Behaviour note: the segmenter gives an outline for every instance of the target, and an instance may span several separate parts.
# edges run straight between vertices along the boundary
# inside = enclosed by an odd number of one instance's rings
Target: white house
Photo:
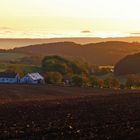
[[[20,81],[20,79],[19,74],[18,74],[14,72],[0,72],[0,83],[19,83]]]
[[[45,82],[44,77],[38,73],[29,73],[26,75],[22,78],[21,77],[20,83],[27,84],[44,84]]]

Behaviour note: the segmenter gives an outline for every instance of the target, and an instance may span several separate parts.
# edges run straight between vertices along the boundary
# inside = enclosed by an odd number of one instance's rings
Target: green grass
[[[127,76],[116,76],[112,73],[108,73],[110,74],[100,75],[102,76],[96,76],[99,78],[103,79],[110,78],[114,78],[118,80],[121,84],[125,84],[127,79]]]
[[[114,78],[114,77],[113,73],[108,73],[108,74],[97,76],[97,77],[102,79],[109,78]]]
[[[25,73],[38,72],[40,73],[41,71],[41,67],[33,65],[21,64],[14,64],[4,63],[0,63],[0,72],[6,71],[9,67],[13,67],[17,72],[20,72],[22,69]]]
[[[0,61],[14,61],[22,58],[28,56],[26,54],[16,53],[0,53]]]

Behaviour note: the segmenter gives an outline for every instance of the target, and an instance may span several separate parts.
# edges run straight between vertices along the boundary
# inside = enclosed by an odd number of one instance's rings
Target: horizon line
[[[8,38],[4,37],[0,37],[0,39],[63,39],[67,38],[65,39],[70,38],[99,38],[103,39],[114,38],[131,38],[129,37],[134,38],[140,37],[140,33],[139,36],[122,36],[118,37],[120,36],[113,37],[115,36],[111,37],[84,37],[80,36],[74,37],[43,37],[45,38],[41,37],[40,38],[38,37],[28,37],[30,38],[26,37],[28,38],[24,37],[12,37]],[[133,33],[132,32],[132,34],[133,34]]]

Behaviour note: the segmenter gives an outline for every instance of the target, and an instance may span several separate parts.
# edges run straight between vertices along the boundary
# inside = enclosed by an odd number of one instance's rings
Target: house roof
[[[43,80],[44,79],[43,76],[42,76],[38,73],[29,73],[28,76],[29,76],[34,80],[38,80],[42,79]]]
[[[11,72],[0,72],[0,78],[15,78],[17,75],[17,73]]]

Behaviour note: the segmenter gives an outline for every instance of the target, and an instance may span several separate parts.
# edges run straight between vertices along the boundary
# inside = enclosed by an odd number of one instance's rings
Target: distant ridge
[[[45,39],[47,38],[41,39],[32,39],[28,38],[22,39],[9,38],[8,40],[8,38],[6,39],[0,38],[0,49],[10,49],[12,48],[25,46],[39,44],[45,43],[62,42],[66,41],[70,42],[74,42],[80,44],[96,43],[110,41],[116,41],[133,42],[140,42],[140,36],[136,36],[134,37],[127,37],[111,38],[96,38],[84,37],[80,38],[82,37],[68,38],[55,38]]]
[[[69,57],[76,58],[80,60],[84,60],[84,61],[92,64],[103,65],[113,65],[119,61],[119,60],[128,55],[131,54],[135,53],[140,52],[140,43],[134,42],[133,43],[118,41],[108,41],[106,42],[93,43],[85,44],[80,44],[72,42],[59,42],[42,44],[32,45],[24,47],[18,48],[16,48],[12,50],[10,50],[10,52],[23,53],[31,55],[39,56],[54,55],[59,55]]]

